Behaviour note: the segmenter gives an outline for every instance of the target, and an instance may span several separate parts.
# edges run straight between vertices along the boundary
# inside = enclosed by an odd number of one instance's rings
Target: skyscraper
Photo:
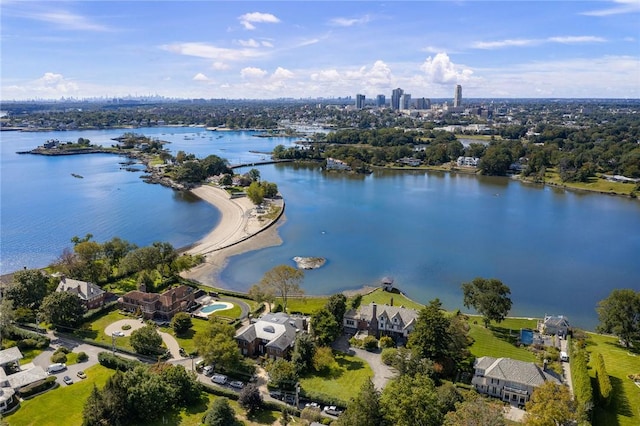
[[[386,99],[384,94],[378,94],[376,100],[376,106],[379,107],[384,107],[386,103]]]
[[[392,110],[399,110],[400,108],[400,98],[404,92],[401,88],[397,88],[392,91],[391,106]]]
[[[411,94],[405,93],[403,93],[400,98],[400,100],[399,109],[404,110],[406,110],[410,109],[411,105]]]
[[[357,109],[361,109],[364,108],[365,104],[365,95],[359,94],[357,94],[356,97],[356,107]]]
[[[453,106],[455,108],[460,107],[462,103],[462,89],[461,85],[456,85],[454,97]]]

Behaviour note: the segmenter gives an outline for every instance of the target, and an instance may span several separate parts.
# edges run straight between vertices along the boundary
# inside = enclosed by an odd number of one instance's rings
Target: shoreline
[[[277,227],[286,220],[284,215],[285,201],[281,198],[268,201],[280,209],[279,215],[272,219],[266,219],[257,214],[254,204],[246,197],[233,198],[223,189],[206,185],[202,185],[189,190],[194,195],[213,206],[220,212],[220,220],[207,235],[192,245],[183,250],[183,253],[204,255],[205,262],[180,274],[183,278],[195,280],[204,285],[232,290],[219,280],[219,274],[226,266],[230,257],[252,251],[282,244],[282,240],[278,234]]]

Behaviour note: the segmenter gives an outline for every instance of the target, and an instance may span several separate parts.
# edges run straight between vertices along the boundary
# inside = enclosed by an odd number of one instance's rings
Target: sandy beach
[[[231,256],[262,248],[282,244],[277,232],[277,224],[283,221],[284,215],[274,220],[267,219],[258,214],[254,205],[247,197],[232,198],[224,189],[205,185],[190,190],[193,194],[216,207],[221,212],[220,221],[209,234],[189,248],[185,253],[194,254],[201,254],[205,256],[205,263],[182,273],[183,277],[196,280],[204,284],[219,287],[224,287],[223,283],[219,282],[218,274],[226,265],[227,259]],[[281,198],[270,202],[284,209],[284,202]]]

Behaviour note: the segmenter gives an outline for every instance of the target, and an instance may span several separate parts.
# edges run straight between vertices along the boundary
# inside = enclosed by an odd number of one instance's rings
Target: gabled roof
[[[394,317],[398,319],[398,324],[402,324],[405,327],[414,323],[418,316],[418,311],[400,306],[378,305],[372,303],[368,305],[360,306],[358,310],[351,309],[345,313],[345,318],[363,320],[368,322],[371,321],[373,314],[373,306],[376,305],[376,314],[378,318],[382,317],[386,320],[393,320]]]
[[[75,294],[83,300],[87,301],[105,293],[100,287],[92,283],[63,277],[55,291],[64,291],[71,292]]]
[[[27,370],[21,371],[17,373],[6,376],[10,386],[14,389],[18,389],[25,386],[43,379],[49,377],[42,367],[37,366]]]
[[[0,366],[5,366],[3,365],[9,364],[13,362],[16,362],[23,358],[23,354],[21,352],[18,347],[14,346],[0,351]]]
[[[515,360],[508,358],[496,358],[485,356],[477,359],[474,366],[477,369],[484,370],[484,376],[486,377],[514,383],[518,383],[535,387],[542,385],[547,381],[559,382],[555,377],[549,374],[544,371],[534,363]]]
[[[565,327],[569,327],[569,323],[567,318],[565,316],[559,315],[561,316],[545,316],[544,323],[545,326]]]
[[[161,296],[156,293],[150,293],[144,292],[137,290],[133,290],[127,293],[123,296],[135,300],[142,302],[155,302]]]

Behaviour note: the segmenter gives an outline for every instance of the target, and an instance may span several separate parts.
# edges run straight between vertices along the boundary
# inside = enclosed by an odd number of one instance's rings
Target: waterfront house
[[[95,309],[104,305],[107,293],[94,283],[71,279],[62,276],[61,280],[56,289],[57,293],[63,291],[72,293],[79,297],[86,309]]]
[[[479,158],[473,157],[465,157],[461,156],[457,158],[457,165],[460,166],[473,167],[477,167],[479,162]]]
[[[145,319],[160,319],[168,321],[177,313],[187,311],[188,308],[195,303],[195,290],[187,285],[182,285],[177,287],[170,289],[161,294],[155,293],[149,293],[143,290],[134,290],[127,293],[117,300],[121,309],[131,312],[139,311]]]
[[[301,317],[294,317],[280,312],[266,314],[257,320],[239,329],[235,336],[235,338],[243,355],[248,356],[266,356],[273,359],[280,358],[287,358],[294,345],[297,334],[306,330],[306,319]]]
[[[43,380],[48,376],[42,367],[34,366],[32,362],[21,366],[19,362],[23,357],[21,351],[16,347],[12,347],[4,350],[0,350],[0,412],[5,412],[11,407],[15,405],[15,394],[22,388],[33,383]]]
[[[538,330],[541,334],[550,335],[557,335],[562,337],[566,337],[568,332],[569,332],[570,326],[568,319],[564,315],[556,316],[545,315],[544,320],[538,320]]]
[[[332,158],[327,158],[326,161],[326,169],[329,170],[342,170],[347,171],[351,170],[350,166],[345,162],[344,161]]]
[[[542,385],[547,381],[551,381],[560,384],[557,378],[533,363],[515,360],[508,358],[496,358],[485,356],[476,359],[474,366],[474,375],[471,383],[479,393],[498,398],[513,405],[522,407],[530,398],[535,388]]]
[[[357,309],[351,309],[345,313],[343,321],[343,328],[347,334],[355,334],[359,332],[365,332],[378,338],[382,336],[388,336],[393,338],[397,342],[405,342],[409,334],[413,331],[418,315],[418,311],[401,306],[379,305],[375,303],[367,305],[361,306]]]

